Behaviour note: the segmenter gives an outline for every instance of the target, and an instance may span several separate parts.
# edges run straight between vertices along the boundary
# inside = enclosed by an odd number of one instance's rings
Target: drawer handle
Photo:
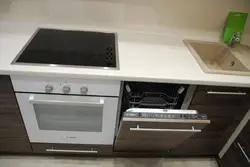
[[[248,93],[242,92],[223,92],[211,91],[207,91],[207,94],[214,95],[235,95],[244,96]]]
[[[47,152],[58,152],[73,153],[98,153],[98,151],[94,150],[69,150],[55,149],[51,148],[53,149],[46,149]]]
[[[140,127],[138,124],[136,128],[130,128],[130,131],[146,131],[161,132],[201,132],[201,129],[195,129],[193,125],[192,128],[193,129],[162,129],[146,128],[140,128]]]
[[[237,142],[237,144],[244,156],[250,165],[250,160],[243,149],[239,142]]]

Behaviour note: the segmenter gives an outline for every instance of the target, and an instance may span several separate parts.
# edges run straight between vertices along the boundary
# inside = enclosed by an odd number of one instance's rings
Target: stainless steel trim
[[[207,95],[208,94],[214,95],[212,94],[217,95],[215,94],[224,95],[237,95],[244,96],[248,93],[242,92],[223,92],[211,91],[207,91]]]
[[[200,124],[198,123],[203,124],[209,124],[212,122],[209,120],[197,120],[181,119],[164,119],[148,118],[136,118],[128,117],[124,117],[123,116],[122,121],[133,122],[153,122],[168,123],[188,123],[192,124],[195,123]]]
[[[116,59],[116,68],[115,69],[119,70],[120,68],[119,60],[119,56],[117,55],[119,55],[119,51],[117,50],[119,50],[118,41],[118,33],[115,33],[115,45]]]
[[[244,156],[250,165],[250,160],[246,154],[244,150],[238,141],[237,144],[239,147]]]
[[[198,114],[197,110],[192,110],[176,109],[162,109],[146,108],[130,108],[125,111],[127,112],[142,113],[162,113],[177,114]]]
[[[119,55],[118,49],[119,51],[118,44],[118,33],[114,33],[115,35],[116,51],[116,67],[99,67],[93,66],[69,65],[50,64],[35,63],[31,63],[17,62],[16,61],[21,55],[22,53],[30,43],[31,41],[37,33],[41,28],[38,28],[28,41],[24,46],[13,60],[11,63],[11,65],[24,65],[33,66],[54,67],[63,67],[80,68],[94,69],[111,70],[120,70],[119,58],[118,53]]]
[[[81,106],[88,106],[92,107],[97,106],[103,106],[104,104],[104,99],[100,98],[100,102],[99,103],[95,102],[97,103],[93,102],[86,102],[82,101],[78,102],[74,101],[68,101],[52,100],[35,100],[34,97],[36,96],[32,95],[29,98],[29,102],[33,104],[54,104],[65,105],[76,106],[74,105]]]
[[[203,130],[199,129],[195,129],[193,125],[192,128],[193,129],[162,129],[146,128],[140,128],[140,127],[138,124],[136,128],[130,128],[130,131],[145,131],[160,132],[200,132]]]
[[[53,149],[46,149],[47,152],[59,152],[74,153],[98,153],[98,151],[94,150],[69,150],[55,149],[51,148]]]
[[[15,62],[11,63],[13,65],[19,65],[34,66],[49,67],[62,67],[77,68],[94,69],[109,70],[118,70],[121,68],[104,67],[100,67],[88,66],[72,65],[65,65],[51,64],[47,64],[31,63]]]
[[[192,100],[193,96],[197,86],[195,85],[190,85],[188,88],[187,92],[182,104],[181,109],[188,109]]]

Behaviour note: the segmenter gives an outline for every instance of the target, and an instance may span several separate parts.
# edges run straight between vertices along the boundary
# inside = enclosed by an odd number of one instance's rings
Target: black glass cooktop
[[[51,29],[39,29],[30,41],[19,55],[14,61],[13,63],[23,63],[55,65],[85,66],[98,67],[105,67],[116,68],[117,66],[116,41],[114,33],[91,32],[89,31],[74,31]]]

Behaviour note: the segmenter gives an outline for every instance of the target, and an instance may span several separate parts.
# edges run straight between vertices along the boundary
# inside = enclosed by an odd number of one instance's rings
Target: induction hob
[[[12,64],[42,65],[55,66],[66,66],[81,67],[85,66],[89,67],[109,69],[110,68],[119,69],[118,62],[117,45],[116,34],[114,33],[93,32],[89,31],[73,31],[69,30],[49,29],[40,28],[36,32],[17,56],[13,61]]]

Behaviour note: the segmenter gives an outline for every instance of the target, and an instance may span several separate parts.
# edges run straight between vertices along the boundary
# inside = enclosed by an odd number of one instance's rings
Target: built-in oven
[[[162,151],[166,152],[173,149],[190,137],[197,133],[201,133],[203,128],[211,122],[205,114],[200,114],[195,110],[187,110],[195,90],[195,86],[182,84],[167,84],[155,83],[133,82],[125,82],[123,88],[124,88],[122,101],[120,122],[118,130],[116,134],[115,147],[114,147],[116,151],[136,151],[140,152],[151,151]]]
[[[114,140],[114,135],[116,122],[118,99],[120,87],[120,83],[116,81],[77,80],[66,81],[62,79],[30,77],[12,76],[12,80],[17,99],[30,141],[33,143],[60,143],[83,144],[93,144],[112,145]]]

